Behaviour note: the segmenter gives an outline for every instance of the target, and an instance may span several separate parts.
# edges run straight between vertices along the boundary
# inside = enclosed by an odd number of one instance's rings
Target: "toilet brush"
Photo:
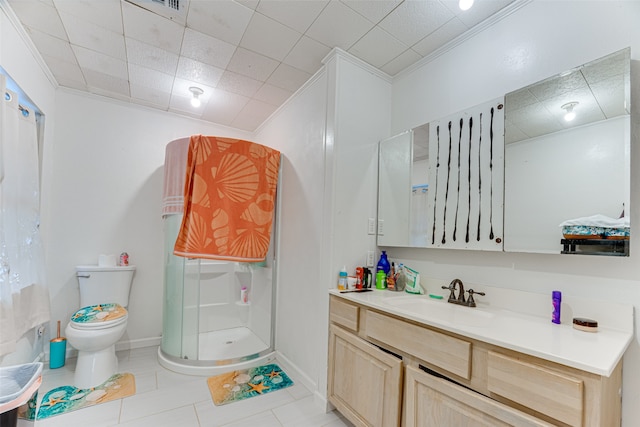
[[[57,322],[57,337],[50,340],[50,361],[49,365],[50,369],[54,369],[62,367],[65,363],[66,349],[66,338],[60,336],[60,329],[61,323],[59,319]]]

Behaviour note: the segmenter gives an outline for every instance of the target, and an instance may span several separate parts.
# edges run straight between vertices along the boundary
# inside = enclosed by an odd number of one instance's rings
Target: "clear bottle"
[[[343,266],[342,270],[340,270],[339,274],[338,287],[336,287],[340,290],[347,290],[348,288],[348,274],[346,268],[346,266]]]

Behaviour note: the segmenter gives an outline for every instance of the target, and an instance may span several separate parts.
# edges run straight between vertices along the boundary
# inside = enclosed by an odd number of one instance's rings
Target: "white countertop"
[[[385,312],[423,324],[505,348],[603,376],[610,376],[632,340],[633,333],[626,330],[609,329],[599,325],[597,332],[586,332],[574,329],[571,323],[553,324],[550,319],[498,308],[496,309],[481,307],[471,308],[448,303],[446,299],[438,300],[425,295],[413,295],[403,292],[395,292],[380,290],[358,293],[341,293],[335,289],[331,289],[330,294]],[[631,311],[631,332],[633,316]]]

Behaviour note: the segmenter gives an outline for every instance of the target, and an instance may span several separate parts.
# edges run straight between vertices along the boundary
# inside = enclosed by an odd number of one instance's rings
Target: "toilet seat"
[[[110,328],[126,322],[128,318],[128,313],[126,309],[120,305],[115,303],[109,303],[105,304],[101,304],[84,307],[78,310],[72,315],[70,324],[74,329],[91,330],[96,330]]]

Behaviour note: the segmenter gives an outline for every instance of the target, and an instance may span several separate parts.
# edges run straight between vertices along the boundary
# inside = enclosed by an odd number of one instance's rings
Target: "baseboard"
[[[161,337],[152,337],[150,338],[145,338],[141,339],[117,342],[115,346],[115,351],[121,351],[149,347],[159,346],[161,343]],[[68,359],[77,357],[77,350],[70,346],[67,341],[65,358]],[[45,346],[46,348],[44,352],[39,355],[40,361],[47,362],[50,360],[50,354],[49,347]]]
[[[276,350],[276,359],[287,373],[292,373],[290,376],[295,380],[300,382],[308,389],[312,392],[314,400],[314,405],[328,412],[334,409],[324,394],[317,389],[318,385],[317,382],[313,381],[308,375],[301,370],[289,359],[280,352]]]
[[[161,338],[160,336],[154,337],[125,341],[120,341],[116,343],[116,351],[119,351],[135,349],[147,347],[159,346],[161,343]]]

